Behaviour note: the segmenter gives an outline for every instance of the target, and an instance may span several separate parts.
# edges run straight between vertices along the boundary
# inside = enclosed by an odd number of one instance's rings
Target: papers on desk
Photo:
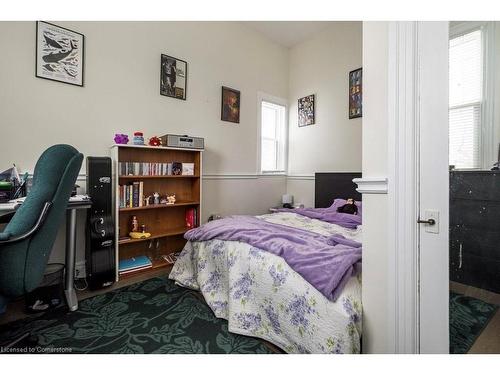
[[[6,203],[1,203],[0,206],[0,211],[5,210],[15,210],[23,203],[26,198],[27,197],[20,197],[22,198],[15,199],[10,201]],[[85,195],[77,195],[70,197],[68,202],[85,202],[90,201],[90,197],[88,195],[84,194]]]

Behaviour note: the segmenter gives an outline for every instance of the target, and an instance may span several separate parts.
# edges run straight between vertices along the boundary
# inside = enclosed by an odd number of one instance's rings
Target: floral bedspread
[[[244,243],[233,241],[210,240],[201,242],[188,242],[171,271],[169,278],[186,287],[201,291],[206,301],[217,317],[228,320],[229,332],[262,338],[278,346],[289,353],[359,353],[361,333],[361,274],[351,278],[336,302],[331,302],[293,270],[282,258]],[[361,242],[361,226],[354,230],[296,214],[282,212],[258,217],[270,222],[297,227],[326,235],[341,234],[345,237]]]

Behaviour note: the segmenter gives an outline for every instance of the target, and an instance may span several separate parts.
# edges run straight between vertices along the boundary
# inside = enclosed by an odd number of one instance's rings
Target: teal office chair
[[[0,315],[5,311],[8,300],[21,296],[33,290],[40,284],[59,228],[64,218],[67,204],[82,164],[83,155],[71,146],[62,144],[50,147],[42,154],[35,166],[32,189],[19,209],[15,212],[0,216],[0,223],[9,223],[0,234]]]

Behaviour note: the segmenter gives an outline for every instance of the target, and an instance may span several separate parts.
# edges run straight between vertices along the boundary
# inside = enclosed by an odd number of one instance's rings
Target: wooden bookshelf
[[[197,150],[162,147],[123,145],[114,145],[110,148],[113,162],[114,205],[116,232],[116,281],[163,268],[171,267],[171,264],[163,260],[162,256],[182,250],[186,242],[182,236],[188,229],[185,221],[186,209],[196,208],[197,212],[196,220],[199,224],[201,217],[201,188],[202,150]],[[183,163],[194,163],[194,175],[120,175],[119,162],[164,163],[178,162]],[[172,205],[160,204],[152,204],[139,207],[120,207],[120,201],[119,186],[141,181],[143,184],[144,196],[151,195],[155,192],[159,192],[161,197],[171,194],[176,194],[176,203]],[[141,255],[147,255],[152,260],[152,268],[120,275],[118,268],[118,261]],[[130,231],[132,216],[136,216],[140,225],[144,224],[147,232],[151,233],[150,238],[130,239],[123,239]]]

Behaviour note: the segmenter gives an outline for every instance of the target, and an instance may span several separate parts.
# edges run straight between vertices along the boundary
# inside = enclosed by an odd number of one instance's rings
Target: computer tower
[[[112,285],[115,280],[116,271],[115,244],[115,228],[114,217],[112,209],[112,177],[111,158],[107,157],[87,157],[87,192],[92,201],[92,207],[87,211],[86,246],[86,261],[87,281],[90,289],[98,289]]]

